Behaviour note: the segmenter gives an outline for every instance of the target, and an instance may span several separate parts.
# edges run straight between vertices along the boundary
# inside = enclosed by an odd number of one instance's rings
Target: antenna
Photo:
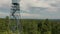
[[[10,18],[11,18],[10,22],[11,20],[10,24],[10,28],[12,31],[13,32],[17,32],[15,31],[21,32],[22,30],[22,28],[20,20],[20,9],[19,4],[19,0],[12,0],[12,4],[11,8],[12,6],[11,10],[10,14],[11,12]]]

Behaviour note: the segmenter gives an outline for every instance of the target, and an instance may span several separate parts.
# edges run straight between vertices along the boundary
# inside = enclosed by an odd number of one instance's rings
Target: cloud
[[[54,0],[21,0],[20,3],[21,7],[25,7],[23,8],[27,7],[26,8],[30,6],[37,7],[51,7],[50,3],[56,3],[56,1]]]
[[[44,19],[48,18],[49,19],[59,19],[60,17],[60,16],[55,15],[53,16],[54,15],[49,15],[37,14],[33,14],[25,13],[21,13],[21,17],[20,18],[24,19],[28,18],[26,19]]]
[[[60,7],[60,0],[21,0],[20,3],[20,9],[22,10],[21,13],[21,17],[24,18],[59,18],[60,16],[59,17]],[[2,15],[3,16],[7,16],[9,14],[11,7],[11,0],[0,0],[0,14],[3,14]],[[35,7],[36,8],[31,8],[31,7]],[[38,7],[40,8],[37,8]],[[32,10],[31,11],[31,9],[32,9]],[[0,16],[1,16],[1,15],[0,15]]]
[[[37,14],[33,14],[25,13],[21,13],[21,18],[25,18],[36,19],[40,17],[42,15]]]
[[[33,7],[49,7],[51,6],[47,3],[42,1],[34,0],[21,0],[20,3],[20,7],[24,9],[27,9],[32,6]]]
[[[0,0],[0,7],[7,6],[11,5],[11,0]]]
[[[25,11],[28,11],[29,12],[29,10],[31,7],[42,7],[42,8],[49,8],[47,9],[48,10],[48,12],[57,12],[58,8],[56,6],[59,6],[60,7],[59,5],[60,5],[58,2],[59,2],[59,0],[22,0],[20,1],[20,6],[21,8],[20,9]],[[58,4],[58,5],[57,5]],[[55,5],[55,6],[54,6]]]
[[[0,12],[2,12],[9,13],[11,5],[11,0],[0,0]]]
[[[9,14],[8,13],[0,12],[0,17],[2,18],[6,18],[4,17],[9,16]]]

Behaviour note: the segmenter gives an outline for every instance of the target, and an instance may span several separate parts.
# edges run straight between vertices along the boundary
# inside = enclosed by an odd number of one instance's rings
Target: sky
[[[45,18],[52,19],[60,19],[60,0],[20,0],[19,5],[20,3],[20,14],[21,16],[20,17],[24,19],[47,19]],[[11,7],[12,3],[11,5],[12,0],[0,0],[0,18],[3,18],[10,15]]]

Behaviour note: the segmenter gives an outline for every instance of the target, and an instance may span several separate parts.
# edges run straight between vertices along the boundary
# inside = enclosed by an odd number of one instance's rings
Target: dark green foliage
[[[5,20],[1,19],[0,22],[0,33],[2,31],[3,32],[7,30],[7,22],[6,24]]]
[[[46,19],[21,19],[20,21],[22,24],[23,29],[22,32],[24,34],[60,34],[60,20],[56,20]],[[4,18],[0,18],[0,34],[2,34],[2,33],[7,31],[7,33],[10,29],[11,32],[10,28],[8,28],[11,26],[14,25],[13,19],[11,19],[12,23],[11,22],[10,26],[9,26],[9,17],[7,15],[7,17],[3,19]],[[13,34],[12,32],[11,34]]]

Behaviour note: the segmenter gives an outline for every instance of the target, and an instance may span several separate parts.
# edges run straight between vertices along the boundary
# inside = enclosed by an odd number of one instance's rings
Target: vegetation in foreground
[[[21,24],[22,22],[22,28],[23,26],[22,30],[23,29],[21,33],[24,34],[60,34],[60,19],[54,19],[56,20],[52,19],[20,19]],[[7,18],[0,18],[0,34],[15,34],[10,30],[9,25],[9,17],[5,17]],[[17,34],[17,33],[18,32],[14,33]],[[13,21],[13,20],[12,19],[12,21]],[[14,23],[13,22],[13,24],[14,24]]]

